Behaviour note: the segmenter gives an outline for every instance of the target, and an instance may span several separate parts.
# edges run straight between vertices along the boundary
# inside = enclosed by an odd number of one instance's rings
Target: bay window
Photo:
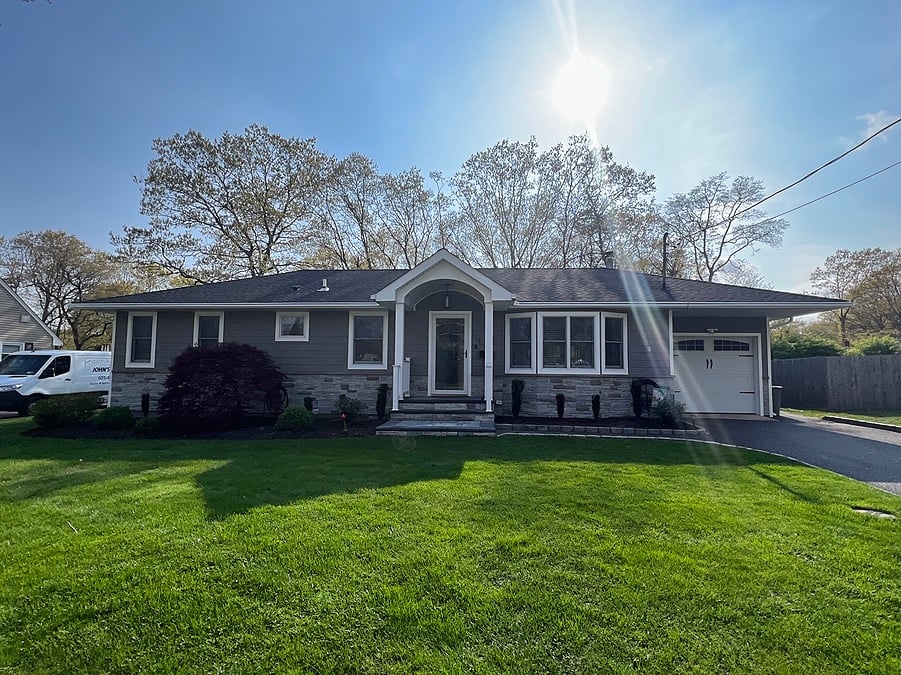
[[[598,334],[598,314],[590,312],[564,313],[548,313],[538,314],[539,373],[565,372],[574,373],[597,373],[600,360]]]

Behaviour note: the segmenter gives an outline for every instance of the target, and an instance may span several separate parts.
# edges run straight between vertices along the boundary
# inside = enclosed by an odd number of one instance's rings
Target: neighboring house
[[[662,277],[613,269],[474,269],[443,249],[411,270],[302,271],[83,302],[76,307],[114,313],[112,404],[138,408],[142,392],[157,400],[173,358],[187,347],[237,340],[264,349],[288,377],[290,402],[299,405],[305,396],[316,397],[325,411],[343,394],[360,399],[371,413],[379,384],[389,384],[392,410],[429,400],[466,399],[488,413],[510,414],[511,380],[525,380],[522,415],[554,415],[556,393],[566,395],[567,414],[590,416],[592,394],[601,394],[602,416],[631,414],[630,384],[633,378],[648,378],[671,390],[688,411],[771,414],[769,320],[849,306],[841,300],[680,279]]]
[[[27,349],[49,349],[62,346],[62,341],[14,291],[7,283],[0,279],[0,359],[11,353]]]

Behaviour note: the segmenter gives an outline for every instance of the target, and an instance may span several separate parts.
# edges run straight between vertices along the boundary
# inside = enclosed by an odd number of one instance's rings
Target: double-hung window
[[[589,312],[563,313],[549,313],[538,314],[538,338],[539,352],[538,369],[540,373],[568,372],[573,373],[599,373],[600,354],[598,337],[599,333],[599,314]]]
[[[309,341],[309,312],[276,312],[275,341]]]
[[[349,320],[348,353],[348,369],[382,369],[387,368],[387,330],[388,314],[383,312],[351,312]]]
[[[223,332],[224,316],[223,312],[195,312],[194,331],[194,345],[201,347],[219,345],[223,340]]]
[[[628,327],[627,314],[602,312],[602,335],[603,347],[602,352],[603,358],[602,373],[623,374],[628,373]]]
[[[156,330],[157,312],[133,312],[128,315],[126,343],[126,367],[145,368],[153,368],[155,364]]]
[[[536,343],[535,314],[529,314],[512,314],[506,316],[506,335],[507,339],[506,352],[506,373],[535,373]]]
[[[0,361],[8,355],[22,350],[24,349],[24,343],[4,342],[0,341]]]

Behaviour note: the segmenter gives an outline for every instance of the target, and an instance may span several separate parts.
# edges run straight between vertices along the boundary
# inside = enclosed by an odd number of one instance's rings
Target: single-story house
[[[62,347],[63,342],[39,317],[29,305],[4,281],[0,278],[0,359],[9,354],[17,351],[37,349],[49,349]]]
[[[590,416],[592,395],[601,394],[602,416],[631,415],[630,382],[645,377],[670,390],[689,412],[771,414],[769,320],[848,307],[843,300],[658,276],[616,269],[475,269],[443,249],[409,270],[308,270],[96,300],[76,305],[81,308],[115,313],[111,404],[138,408],[143,392],[158,400],[172,359],[187,347],[230,341],[248,343],[265,350],[288,377],[289,402],[297,405],[312,396],[328,411],[342,394],[358,399],[372,413],[379,384],[389,384],[391,411],[430,401],[467,400],[485,413],[510,414],[512,380],[525,381],[521,415],[555,415],[555,394],[565,394],[568,414]]]

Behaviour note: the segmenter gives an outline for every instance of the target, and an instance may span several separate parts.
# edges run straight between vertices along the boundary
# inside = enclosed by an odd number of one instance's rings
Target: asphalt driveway
[[[901,495],[901,433],[837,423],[783,414],[781,418],[757,418],[713,417],[698,419],[698,424],[707,430],[714,441],[772,452],[853,478],[894,494]]]

